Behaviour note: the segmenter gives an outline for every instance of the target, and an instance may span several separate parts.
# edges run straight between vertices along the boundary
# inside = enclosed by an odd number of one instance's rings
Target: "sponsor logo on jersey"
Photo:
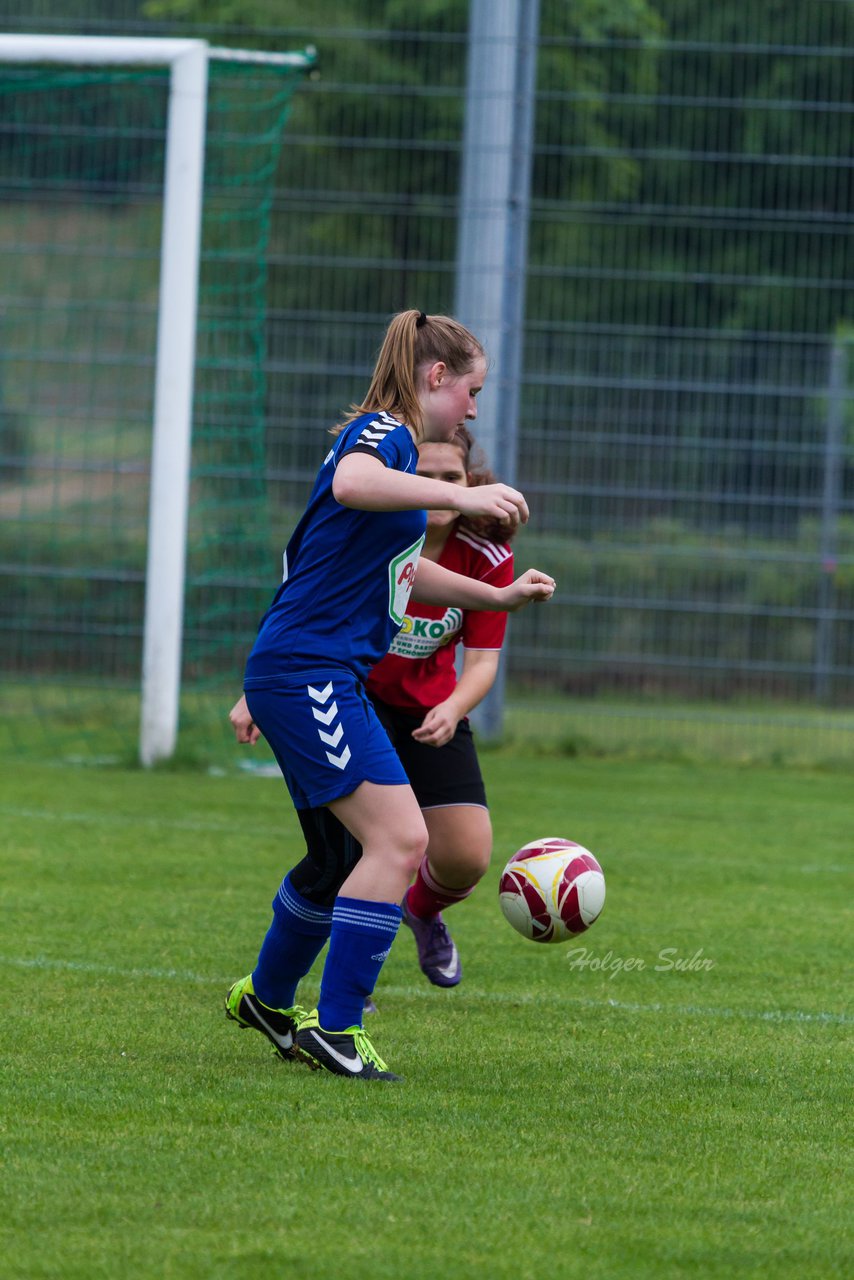
[[[463,623],[463,613],[461,609],[453,607],[447,609],[441,619],[434,619],[405,616],[400,630],[392,641],[389,652],[401,657],[411,659],[419,659],[427,657],[443,646],[449,643],[460,630]]]
[[[415,580],[416,564],[411,560],[402,566],[397,578],[397,585],[408,584],[410,592]]]
[[[388,566],[389,596],[388,612],[392,620],[399,626],[403,624],[406,612],[406,608],[414,581],[420,554],[424,541],[424,534],[415,543],[390,561]]]

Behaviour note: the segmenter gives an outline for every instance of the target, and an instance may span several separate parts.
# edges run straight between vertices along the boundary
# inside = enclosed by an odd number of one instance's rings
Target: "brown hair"
[[[468,427],[460,425],[448,443],[457,448],[461,454],[470,487],[496,483],[497,479],[489,467],[487,457]],[[517,530],[517,526],[502,522],[490,516],[479,517],[459,516],[458,525],[498,544],[509,543]]]
[[[417,374],[422,367],[442,360],[452,374],[461,375],[470,372],[479,357],[485,358],[483,347],[475,336],[459,322],[451,317],[408,310],[395,314],[388,327],[375,366],[372,380],[364,400],[360,405],[351,405],[347,417],[332,431],[335,435],[362,413],[384,410],[413,428],[420,439],[423,421],[417,386]]]

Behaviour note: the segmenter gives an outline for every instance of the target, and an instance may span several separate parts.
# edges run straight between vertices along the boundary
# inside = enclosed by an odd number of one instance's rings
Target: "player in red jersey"
[[[444,923],[443,911],[468,897],[489,866],[492,848],[492,829],[480,767],[467,715],[489,691],[496,678],[508,615],[418,604],[410,600],[404,621],[387,654],[370,672],[366,689],[402,763],[423,814],[428,833],[428,846],[414,881],[403,900],[403,919],[415,935],[421,969],[432,983],[446,988],[458,984],[462,975],[457,949]],[[513,582],[513,554],[507,544],[512,532],[505,522],[462,518],[456,511],[429,511],[422,556],[460,574],[499,587]],[[419,447],[418,475],[462,486],[494,483],[494,476],[485,468],[469,429],[461,425],[449,443],[424,443]],[[458,643],[463,645],[462,667],[458,678],[455,659]]]

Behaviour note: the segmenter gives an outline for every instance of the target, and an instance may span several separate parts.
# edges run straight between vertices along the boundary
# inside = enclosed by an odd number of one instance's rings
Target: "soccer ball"
[[[605,880],[600,864],[586,848],[570,840],[554,837],[548,837],[530,842],[513,855],[502,872],[499,887],[499,901],[504,915],[510,924],[527,939],[543,943],[560,943],[582,933],[594,923],[602,911],[605,899]]]

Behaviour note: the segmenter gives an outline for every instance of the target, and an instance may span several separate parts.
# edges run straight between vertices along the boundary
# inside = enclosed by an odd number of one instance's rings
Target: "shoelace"
[[[267,1011],[268,1020],[270,1014],[278,1015],[290,1021],[296,1030],[307,1016],[307,1012],[303,1007],[296,1005],[289,1008],[278,1008],[264,1005],[257,997],[255,997],[262,1009]]]
[[[389,1071],[388,1067],[376,1052],[364,1028],[357,1028],[354,1032],[354,1046],[364,1061],[372,1063],[379,1071]]]
[[[449,933],[442,919],[438,916],[432,924],[428,942],[425,952],[425,963],[438,963],[447,957],[442,953],[450,950],[452,945]]]

